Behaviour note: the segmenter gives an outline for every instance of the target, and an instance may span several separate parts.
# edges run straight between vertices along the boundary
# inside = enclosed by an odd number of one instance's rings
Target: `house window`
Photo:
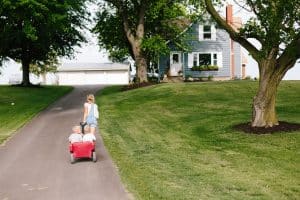
[[[175,64],[179,63],[179,55],[174,53],[172,57],[172,63]]]
[[[211,65],[211,54],[207,53],[205,54],[198,54],[199,61],[199,65],[197,66],[206,65]]]
[[[216,29],[215,25],[199,25],[199,41],[208,40],[216,40]]]
[[[218,62],[217,53],[213,53],[213,56],[212,61],[213,65],[217,66],[218,64]]]
[[[208,66],[210,65],[217,66],[220,68],[224,67],[223,66],[222,56],[222,52],[213,52],[205,53],[197,52],[193,52],[189,54],[188,55],[188,67],[191,68],[195,66],[201,66],[205,65]]]
[[[207,65],[212,65],[220,67],[222,67],[222,59],[221,52],[219,53],[194,53],[193,56],[193,66],[200,66],[204,65],[209,66]]]
[[[212,36],[211,31],[211,26],[210,25],[206,25],[204,26],[203,27],[203,39],[206,40],[210,40],[211,38],[211,34]]]
[[[197,65],[198,61],[197,63],[198,58],[198,54],[193,54],[193,66],[197,66]]]

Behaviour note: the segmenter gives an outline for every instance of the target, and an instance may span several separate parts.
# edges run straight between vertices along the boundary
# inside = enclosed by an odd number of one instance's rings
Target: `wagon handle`
[[[84,133],[84,127],[88,124],[85,122],[81,122],[78,124],[80,124],[82,131],[81,129],[83,135]]]

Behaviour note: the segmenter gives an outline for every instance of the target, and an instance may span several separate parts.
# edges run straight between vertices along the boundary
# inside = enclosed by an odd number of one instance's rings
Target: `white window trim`
[[[188,58],[191,59],[192,63],[191,61],[191,65],[189,65],[189,68],[192,68],[194,65],[193,66],[194,62],[193,64],[194,60],[194,55],[197,54],[197,66],[199,66],[199,54],[210,54],[211,56],[211,62],[213,66],[213,55],[216,54],[217,54],[217,65],[220,69],[221,68],[223,67],[223,63],[222,52],[218,52],[214,51],[212,52],[193,52],[190,54],[188,55],[192,55]]]
[[[188,68],[192,68],[193,66],[193,53],[188,53]]]
[[[216,41],[216,28],[215,24],[211,24],[210,27],[211,25],[211,38],[209,39],[204,39],[204,26],[208,26],[210,24],[200,24],[198,28],[199,28],[199,41]]]

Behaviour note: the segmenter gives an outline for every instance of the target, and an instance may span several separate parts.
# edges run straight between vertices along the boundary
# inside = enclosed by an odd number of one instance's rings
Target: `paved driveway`
[[[69,94],[61,99],[41,113],[19,131],[4,145],[0,146],[0,200],[100,200],[129,199],[129,197],[120,181],[118,174],[108,154],[103,145],[102,140],[97,133],[96,151],[98,159],[96,163],[89,161],[81,161],[71,165],[69,161],[68,143],[67,139],[70,133],[72,126],[79,123],[82,117],[84,99],[88,93],[94,93],[102,87],[100,86],[82,86],[76,88]]]

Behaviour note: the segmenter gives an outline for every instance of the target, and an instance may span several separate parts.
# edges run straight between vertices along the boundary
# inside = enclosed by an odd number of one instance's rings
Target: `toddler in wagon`
[[[70,143],[81,142],[83,141],[83,137],[81,131],[81,127],[79,126],[73,126],[72,130],[73,132],[69,137],[69,139],[68,137]]]
[[[83,136],[82,140],[83,142],[90,141],[88,142],[93,142],[97,139],[96,138],[94,134],[90,132],[90,130],[89,126],[87,126],[84,128],[85,134]]]

